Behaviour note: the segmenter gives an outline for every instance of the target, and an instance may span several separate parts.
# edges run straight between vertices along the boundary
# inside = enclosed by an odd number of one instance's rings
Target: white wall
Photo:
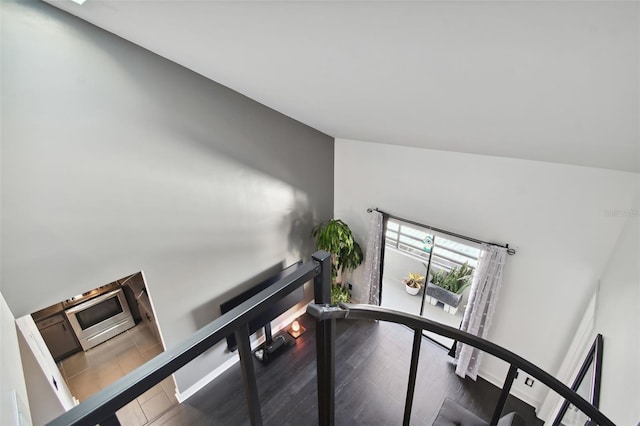
[[[24,373],[30,405],[31,414],[34,425],[44,425],[66,411],[74,407],[75,403],[72,395],[31,316],[27,315],[17,319],[18,338]]]
[[[351,226],[357,239],[364,243],[369,219],[366,208],[376,207],[395,215],[484,240],[508,244],[518,249],[517,255],[509,257],[504,273],[504,284],[490,336],[491,340],[512,350],[552,373],[557,369],[623,225],[625,219],[607,214],[611,209],[630,209],[637,187],[638,174],[583,167],[449,152],[337,139],[335,158],[335,216],[344,220]],[[513,393],[537,407],[541,402],[547,389],[535,383],[532,389],[523,385],[525,375],[521,374],[514,385]],[[486,358],[480,375],[500,384],[506,375],[507,365],[491,358]],[[355,298],[359,295],[357,270],[354,276]]]
[[[32,424],[26,387],[15,324],[15,319],[2,294],[0,293],[0,375],[0,395],[1,399],[0,408],[0,425],[25,425]]]
[[[619,425],[634,425],[640,423],[640,334],[639,330],[640,322],[640,262],[640,230],[637,204],[636,209],[629,211],[627,221],[604,272],[599,287],[596,311],[596,332],[603,335],[604,343],[600,409]]]
[[[43,3],[6,0],[2,4],[2,164],[2,243],[1,266],[2,294],[17,317],[138,271],[144,272],[164,342],[170,348],[219,315],[219,303],[255,280],[257,275],[308,256],[314,251],[309,232],[315,223],[333,216],[333,139],[158,56]],[[184,390],[228,359],[222,344],[176,374],[179,389]]]

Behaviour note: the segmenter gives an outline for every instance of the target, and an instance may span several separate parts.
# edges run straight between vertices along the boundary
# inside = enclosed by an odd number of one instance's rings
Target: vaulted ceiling
[[[89,0],[82,6],[67,0],[48,0],[52,4],[332,136],[342,138],[640,172],[640,41],[640,8],[638,2],[357,2],[273,2],[163,1]]]

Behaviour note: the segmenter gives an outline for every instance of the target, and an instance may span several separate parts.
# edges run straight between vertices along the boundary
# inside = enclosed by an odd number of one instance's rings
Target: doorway
[[[43,363],[48,368],[42,372],[46,377],[55,376],[56,388],[64,389],[64,394],[77,401],[83,401],[164,351],[164,348],[145,280],[143,272],[138,272],[93,289],[31,314],[31,334],[36,334],[37,351],[50,360]],[[173,376],[169,376],[160,383],[130,402],[116,413],[122,424],[137,426],[146,424],[177,403]],[[101,323],[126,314],[127,320],[118,320],[117,324],[131,320],[132,324],[98,342],[91,342],[96,323]],[[96,335],[105,336],[104,331],[96,330]],[[59,386],[61,379],[67,386]],[[87,337],[83,335],[84,330],[88,332]],[[40,373],[30,372],[34,376]],[[29,379],[27,383],[29,393]]]
[[[442,235],[427,228],[403,222],[397,219],[386,218],[385,246],[381,298],[381,306],[417,315],[459,329],[467,305],[470,285],[481,251],[479,246],[471,242],[447,235]],[[454,294],[445,294],[437,284],[443,284],[441,279],[452,273],[457,273],[466,269],[471,273],[458,283],[458,292],[448,292]],[[416,294],[410,294],[403,281],[411,274],[419,274],[422,278],[422,285]],[[425,335],[447,349],[452,347],[454,340],[426,331]]]

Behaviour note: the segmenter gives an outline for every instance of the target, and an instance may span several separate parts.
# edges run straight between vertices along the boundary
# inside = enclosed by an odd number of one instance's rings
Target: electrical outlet
[[[528,377],[525,380],[525,385],[530,386],[528,387],[532,387],[534,383],[534,380],[532,378]]]

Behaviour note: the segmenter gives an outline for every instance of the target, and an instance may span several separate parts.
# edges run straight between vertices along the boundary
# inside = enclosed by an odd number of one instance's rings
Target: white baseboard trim
[[[185,390],[186,391],[180,392],[176,391],[175,396],[179,403],[182,403],[192,396],[207,385],[209,383],[219,376],[234,365],[239,362],[239,354],[234,354],[226,361],[207,375]]]
[[[524,392],[517,388],[513,387],[510,390],[510,394],[530,405],[537,411],[538,411],[542,403],[542,402],[534,398],[530,395]],[[504,386],[505,377],[498,377],[491,373],[484,371],[478,374],[478,375],[487,381],[500,389]],[[524,374],[521,370],[520,375]]]
[[[239,362],[239,355],[235,352],[231,357],[211,372],[188,388],[181,392],[176,389],[175,396],[179,403],[182,403],[202,389],[208,384],[237,363]],[[306,310],[308,303],[305,303],[302,307],[290,313],[285,313],[282,318],[276,322],[272,322],[272,331],[274,335],[278,332],[284,329],[294,320],[306,312]],[[252,348],[255,348],[265,341],[265,336],[261,336],[252,341]]]

